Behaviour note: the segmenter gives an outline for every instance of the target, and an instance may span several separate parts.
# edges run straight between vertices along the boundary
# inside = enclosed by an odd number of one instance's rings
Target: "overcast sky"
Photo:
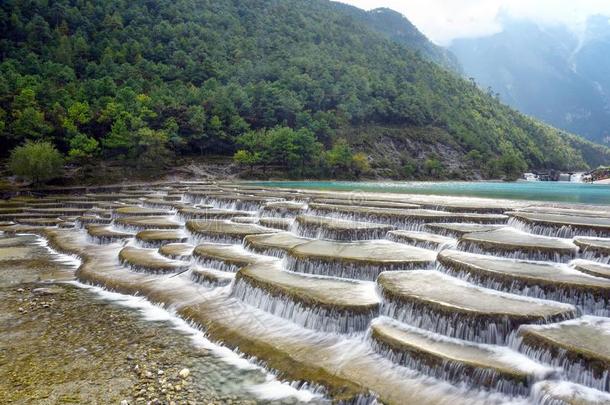
[[[421,31],[434,42],[440,45],[447,45],[455,38],[484,36],[493,34],[502,30],[499,15],[531,19],[540,24],[565,24],[576,31],[582,30],[583,23],[588,16],[596,14],[610,15],[610,0],[339,0],[366,10],[381,7],[387,7],[402,13]]]

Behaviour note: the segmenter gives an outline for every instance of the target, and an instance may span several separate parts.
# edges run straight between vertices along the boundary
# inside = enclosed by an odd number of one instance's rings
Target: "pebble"
[[[24,291],[24,289],[22,288],[18,288],[16,291],[19,293],[23,293]]]
[[[63,289],[59,287],[42,287],[40,288],[36,288],[31,291],[35,294],[42,295],[52,295],[59,294],[64,292],[64,289]]]
[[[190,370],[187,368],[183,368],[179,373],[179,377],[185,379],[190,375]]]

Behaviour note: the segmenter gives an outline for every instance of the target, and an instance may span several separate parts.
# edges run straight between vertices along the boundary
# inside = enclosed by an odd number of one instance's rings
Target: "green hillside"
[[[334,2],[319,0],[239,0],[109,0],[103,1],[69,0],[27,1],[7,0],[0,3],[0,55],[0,137],[3,155],[26,140],[48,139],[77,163],[90,162],[92,157],[155,164],[177,155],[211,154],[232,156],[239,149],[241,160],[283,167],[295,175],[337,175],[346,153],[364,152],[373,170],[391,177],[422,175],[441,176],[481,169],[488,176],[523,168],[575,169],[610,161],[610,152],[521,115],[459,77],[428,61],[421,52],[378,32]]]
[[[384,35],[385,37],[416,51],[419,51],[422,56],[448,69],[458,73],[463,72],[456,56],[452,54],[449,50],[434,44],[417,29],[406,17],[399,13],[388,8],[377,8],[372,10],[366,11],[353,6],[337,3],[337,7],[342,7],[343,11],[353,16],[356,20],[361,22],[374,31]]]

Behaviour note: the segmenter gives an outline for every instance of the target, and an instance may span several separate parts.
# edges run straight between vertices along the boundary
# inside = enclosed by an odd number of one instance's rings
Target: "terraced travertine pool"
[[[481,198],[296,189],[216,182],[178,182],[101,187],[78,193],[71,191],[38,197],[17,197],[0,203],[0,261],[6,262],[28,258],[28,244],[19,242],[20,234],[36,234],[58,252],[80,258],[80,264],[72,276],[80,282],[123,294],[136,295],[167,308],[205,333],[206,337],[256,360],[285,380],[305,384],[323,396],[314,396],[317,402],[413,404],[610,404],[610,214],[607,207]]]

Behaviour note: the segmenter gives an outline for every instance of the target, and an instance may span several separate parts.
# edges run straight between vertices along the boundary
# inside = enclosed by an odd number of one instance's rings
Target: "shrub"
[[[431,157],[424,162],[424,169],[427,175],[435,178],[439,178],[443,176],[445,169],[443,163],[435,157]]]
[[[366,173],[370,171],[370,167],[367,156],[362,152],[357,152],[352,157],[352,165],[357,178],[363,173]]]
[[[410,160],[406,160],[408,161],[405,161],[401,169],[401,173],[403,177],[410,179],[414,177],[417,171],[417,168],[416,163]]]
[[[24,145],[14,148],[11,153],[9,161],[9,167],[13,174],[27,179],[35,184],[44,183],[61,176],[63,171],[64,160],[62,155],[57,150],[50,142],[35,142],[27,141]]]
[[[242,149],[236,152],[233,157],[234,161],[239,165],[249,165],[251,172],[254,166],[262,161],[261,156],[259,152],[250,152]]]

